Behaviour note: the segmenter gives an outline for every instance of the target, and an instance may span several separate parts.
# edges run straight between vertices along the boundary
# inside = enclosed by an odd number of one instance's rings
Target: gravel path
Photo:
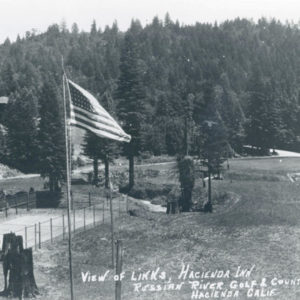
[[[282,150],[277,150],[276,148],[275,152],[276,151],[279,157],[300,157],[300,153],[288,151]]]

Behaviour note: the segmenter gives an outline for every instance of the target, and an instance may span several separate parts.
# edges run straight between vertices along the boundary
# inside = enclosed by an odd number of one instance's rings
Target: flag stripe
[[[115,121],[114,121],[107,119],[99,117],[97,114],[93,113],[91,113],[83,109],[76,106],[72,105],[73,106],[73,110],[75,114],[79,115],[79,114],[88,118],[96,122],[99,122],[104,124],[105,125],[111,126],[115,127],[115,128],[120,130],[120,127],[118,126],[116,126]]]
[[[92,132],[101,137],[122,141],[130,142],[131,137],[125,133],[119,125],[110,115],[99,103],[97,99],[91,94],[70,80],[68,80],[69,85],[70,97],[70,118],[71,124],[81,128]]]
[[[121,137],[125,135],[121,134],[120,134],[119,130],[116,129],[112,127],[104,125],[98,122],[97,123],[81,115],[77,114],[73,115],[71,115],[71,119],[75,119],[76,123],[77,121],[85,124],[98,130],[98,129],[101,130],[106,131],[112,134],[117,135]]]
[[[71,125],[75,126],[88,131],[92,132],[98,136],[99,136],[115,140],[120,141],[129,142],[130,140],[130,138],[122,137],[111,134],[105,131],[100,130],[89,126],[88,125],[78,121],[71,119]]]

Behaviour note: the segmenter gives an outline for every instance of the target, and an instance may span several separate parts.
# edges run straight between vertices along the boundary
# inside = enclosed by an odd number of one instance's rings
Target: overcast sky
[[[8,37],[13,41],[19,33],[22,38],[25,32],[36,28],[39,32],[45,31],[50,24],[57,23],[61,23],[64,19],[70,29],[72,23],[76,22],[81,30],[89,30],[93,19],[95,19],[99,27],[103,28],[107,25],[111,25],[116,19],[121,30],[126,30],[128,27],[132,18],[139,19],[143,25],[150,23],[153,17],[157,15],[162,19],[168,11],[172,20],[178,20],[183,24],[192,24],[196,22],[212,22],[216,21],[220,22],[227,19],[233,19],[237,17],[242,17],[251,18],[255,20],[263,16],[268,18],[274,17],[283,21],[293,20],[295,24],[299,22],[300,0],[0,0],[0,44]]]

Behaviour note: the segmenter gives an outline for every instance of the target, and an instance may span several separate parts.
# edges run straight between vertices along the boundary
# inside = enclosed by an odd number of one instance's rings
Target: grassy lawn
[[[300,172],[300,158],[291,158],[269,157],[271,158],[251,159],[252,158],[236,159],[230,160],[230,169],[229,174],[233,172],[237,174],[242,174],[247,175],[251,174],[264,175],[285,176],[289,172]]]
[[[228,219],[228,224],[247,225],[251,224],[256,225],[260,222],[268,224],[298,224],[300,213],[299,182],[291,183],[287,176],[287,173],[300,171],[300,158],[270,158],[272,159],[244,160],[234,160],[230,162],[230,170],[225,172],[223,181],[212,181],[214,193],[218,195],[230,192],[237,194],[241,200],[231,211],[226,213],[229,217],[221,216],[219,221]]]
[[[38,177],[34,177],[32,178],[18,178],[6,179],[0,180],[0,188],[5,190],[9,193],[13,194],[20,191],[24,191],[28,192],[31,186],[35,189],[33,190],[43,190],[44,181],[42,178]]]
[[[153,220],[148,220],[126,216],[120,219],[120,231],[117,236],[122,239],[125,248],[123,270],[127,276],[123,282],[122,299],[191,299],[191,290],[187,284],[179,291],[146,292],[140,293],[134,292],[134,282],[130,280],[131,272],[153,270],[159,267],[172,277],[174,282],[179,282],[178,277],[182,264],[189,264],[191,269],[199,271],[216,270],[230,270],[233,274],[239,265],[248,268],[255,265],[251,280],[271,279],[275,277],[284,278],[297,277],[300,271],[299,241],[294,237],[300,234],[298,227],[287,225],[270,225],[260,224],[244,227],[215,224],[216,220],[213,216],[207,216],[192,214],[182,214],[178,216],[152,216]],[[82,283],[81,272],[89,271],[93,274],[103,274],[106,270],[110,270],[110,236],[109,227],[105,225],[76,236],[73,244],[75,292],[78,299],[114,299],[114,285],[111,275],[106,282]],[[69,299],[67,252],[67,245],[65,241],[61,245],[50,246],[45,250],[37,252],[35,256],[37,278],[42,294],[41,299]],[[271,297],[267,299],[299,299],[300,288],[280,287],[278,297]],[[244,289],[240,289],[240,295],[237,299],[247,299]],[[235,278],[222,279],[225,285]],[[163,279],[154,282],[163,284]],[[145,281],[144,284],[153,282]]]
[[[300,278],[300,220],[299,185],[288,181],[284,176],[286,172],[296,172],[300,170],[300,159],[289,158],[280,162],[276,159],[255,160],[235,160],[230,162],[230,170],[226,173],[223,181],[213,181],[215,205],[218,209],[213,214],[195,213],[187,213],[176,215],[168,215],[143,211],[142,217],[133,217],[123,214],[117,221],[117,237],[123,241],[124,252],[123,261],[123,270],[125,274],[122,285],[122,299],[161,299],[172,300],[191,299],[192,291],[188,279],[184,280],[178,278],[182,264],[197,272],[218,270],[229,271],[229,277],[218,279],[202,279],[202,283],[213,282],[223,282],[224,287],[228,287],[235,280],[242,284],[255,280],[260,283],[264,277],[268,285],[263,289],[269,296],[262,295],[261,287],[257,287],[259,293],[254,297],[247,296],[248,288],[243,286],[237,287],[238,293],[236,299],[262,299],[295,300],[300,299],[300,285],[288,285],[288,280]],[[75,295],[77,299],[114,299],[114,282],[112,278],[110,235],[109,225],[105,224],[75,236],[73,242]],[[35,273],[41,294],[37,299],[69,299],[67,244],[65,240],[35,253]],[[174,283],[184,282],[180,290],[144,291],[134,292],[136,282],[131,279],[132,273],[156,269],[157,267],[166,272],[166,277]],[[107,279],[103,282],[83,282],[81,273],[101,274],[110,269]],[[238,201],[225,206],[230,199],[225,197],[223,211],[221,202],[216,202],[220,194],[236,194]],[[253,268],[249,278],[236,278],[235,273],[239,266],[243,268]],[[172,181],[172,165],[159,166],[161,171],[155,181],[158,182],[160,176],[169,176]],[[167,280],[161,279],[154,280],[139,281],[144,286],[148,284],[164,284]],[[243,174],[261,177],[259,180],[236,176],[234,180],[231,174]],[[278,285],[278,279],[286,279],[285,283]],[[278,176],[279,180],[272,180],[273,176]],[[275,295],[269,295],[272,289]]]

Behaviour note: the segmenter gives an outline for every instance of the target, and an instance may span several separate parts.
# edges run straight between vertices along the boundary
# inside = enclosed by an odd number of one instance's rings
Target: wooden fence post
[[[93,206],[93,222],[95,228],[95,203]]]
[[[53,243],[53,235],[52,222],[52,218],[50,218],[50,233],[51,243]]]
[[[37,225],[35,222],[34,229],[35,235],[34,233],[35,239],[35,250],[37,250]]]
[[[76,228],[75,221],[75,208],[73,211],[73,232],[75,233]]]
[[[41,224],[39,221],[39,249],[41,249]]]
[[[86,219],[85,206],[84,208],[83,214],[84,226],[84,232],[86,228]]]
[[[29,211],[29,199],[30,195],[28,191],[27,193],[27,211]]]
[[[70,190],[71,200],[71,210],[73,210],[74,206],[73,192],[71,191]]]
[[[5,213],[6,219],[8,216],[8,203],[6,199]]]
[[[103,211],[102,215],[103,215],[102,222],[104,225],[105,215],[105,211],[104,213],[105,205],[105,201],[103,198]]]
[[[27,226],[25,226],[25,248],[27,248]]]
[[[122,241],[118,240],[116,242],[116,275],[118,275],[118,279],[120,279],[115,282],[115,300],[121,300],[121,288],[122,280],[121,282],[122,264]]]
[[[89,208],[91,205],[91,193],[89,191]]]
[[[64,213],[62,216],[62,228],[63,240],[65,237],[65,226],[64,217]]]

